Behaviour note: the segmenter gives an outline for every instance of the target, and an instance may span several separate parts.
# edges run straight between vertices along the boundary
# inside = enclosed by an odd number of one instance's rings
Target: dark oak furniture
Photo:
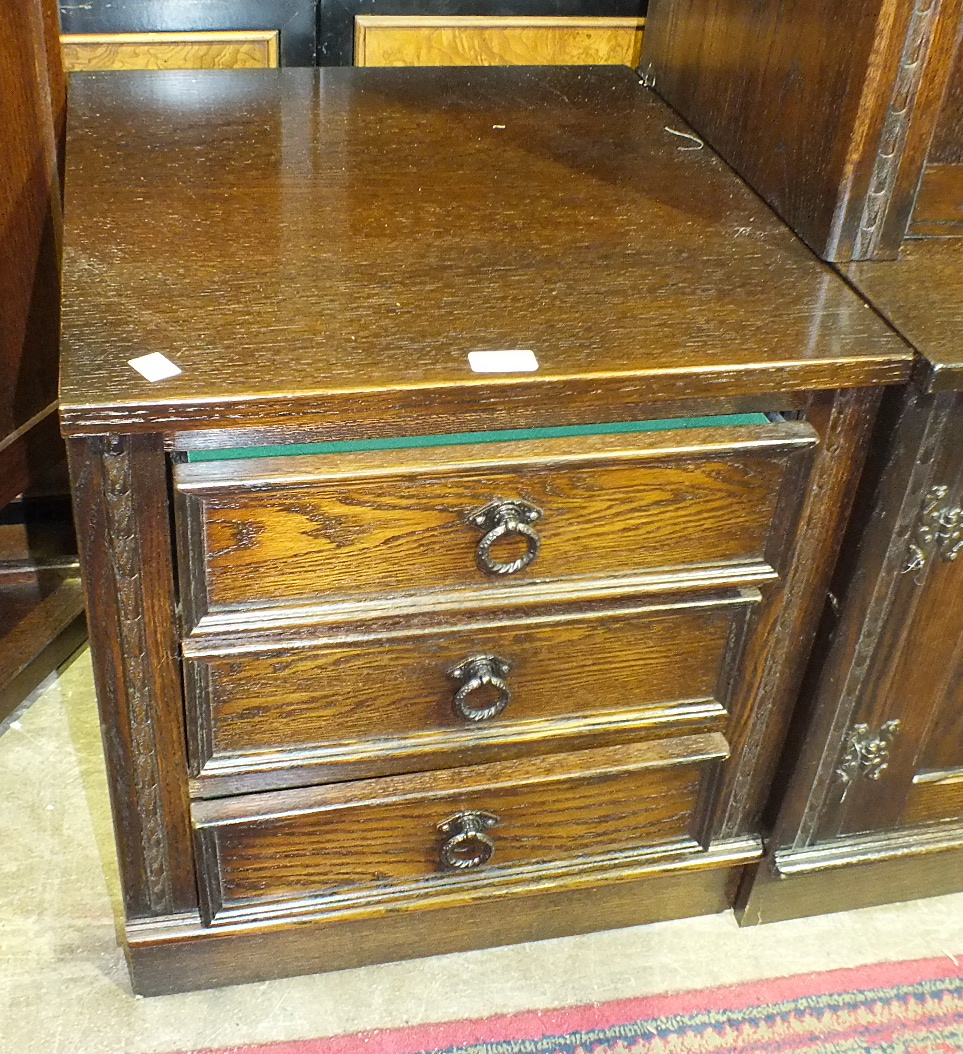
[[[754,0],[651,0],[641,62],[647,81],[764,197],[821,257],[834,261],[895,259],[906,234],[963,234],[963,53],[960,49],[963,8],[962,0],[800,0],[762,5]]]
[[[844,271],[857,287],[913,344],[921,355],[911,386],[889,393],[834,589],[838,611],[829,613],[811,693],[787,766],[791,772],[772,833],[766,859],[743,889],[740,909],[744,922],[759,922],[961,890],[963,857],[963,602],[963,364],[959,336],[963,320],[963,243],[943,240],[908,242],[898,263],[851,263]]]
[[[62,420],[69,447],[135,987],[149,993],[365,963],[720,910],[731,904],[743,869],[761,856],[760,819],[884,386],[907,380],[911,351],[829,268],[819,262],[709,149],[694,149],[678,119],[626,69],[488,69],[85,75],[74,79],[69,139]],[[127,361],[160,352],[182,372],[150,383]],[[474,372],[493,352],[510,354],[498,372]]]
[[[761,7],[746,0],[652,0],[642,56],[646,80],[689,120],[823,257],[837,261],[845,276],[918,351],[912,387],[887,399],[821,638],[797,712],[769,809],[771,829],[766,860],[747,880],[740,897],[743,921],[760,921],[962,889],[960,857],[963,816],[957,739],[962,659],[958,548],[961,374],[959,344],[963,287],[963,6],[956,0],[858,0],[846,5],[810,0]]]
[[[59,301],[59,253],[61,229],[60,162],[65,98],[54,4],[25,0],[4,12],[0,44],[0,367],[0,691],[0,720],[6,717],[43,678],[83,640],[81,588],[71,527],[65,454],[56,418]]]

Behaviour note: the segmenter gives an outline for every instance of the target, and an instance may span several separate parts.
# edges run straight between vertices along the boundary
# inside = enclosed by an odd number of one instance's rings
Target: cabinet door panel
[[[821,820],[821,837],[880,831],[958,815],[963,796],[949,793],[949,784],[963,773],[963,694],[960,669],[963,662],[963,543],[963,447],[958,432],[963,401],[956,397],[939,400],[931,415],[934,440],[905,448],[914,453],[915,475],[896,501],[880,502],[874,516],[887,531],[887,563],[876,585],[878,596],[888,598],[886,611],[868,616],[860,631],[870,648],[861,659],[858,651],[851,680],[861,700],[839,744],[832,792]]]

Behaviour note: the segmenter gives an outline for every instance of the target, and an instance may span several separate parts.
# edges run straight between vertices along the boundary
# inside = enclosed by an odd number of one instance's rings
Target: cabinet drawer
[[[376,896],[480,880],[510,879],[522,871],[585,864],[612,854],[662,846],[694,846],[690,828],[702,773],[727,754],[725,739],[717,733],[623,747],[581,751],[544,758],[193,803],[203,900],[209,919],[222,911],[299,898],[337,898],[359,893]]]
[[[634,436],[598,436],[469,447],[181,464],[174,471],[180,509],[184,602],[189,627],[208,613],[233,612],[236,619],[253,606],[357,603],[456,590],[490,590],[496,585],[518,586],[764,561],[788,461],[816,444],[815,432],[802,421],[781,424],[657,433]]]
[[[436,624],[388,633],[344,632],[334,639],[283,647],[271,643],[190,658],[187,665],[188,692],[196,727],[195,772],[199,772],[198,792],[210,795],[488,761],[534,753],[721,726],[725,713],[725,686],[749,609],[761,598],[755,589],[720,595],[644,603],[635,600],[538,608],[496,619],[449,615],[445,628]]]

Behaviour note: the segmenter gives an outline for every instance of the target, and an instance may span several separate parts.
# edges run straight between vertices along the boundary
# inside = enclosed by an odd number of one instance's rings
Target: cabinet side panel
[[[958,43],[946,94],[943,101],[931,150],[927,160],[931,163],[963,164],[963,46]]]
[[[57,16],[38,0],[24,0],[16,4],[5,4],[0,17],[0,194],[0,342],[0,447],[44,412],[56,400],[59,280],[60,202],[57,152],[63,108],[63,81],[58,54],[48,55],[48,22]],[[4,480],[0,485],[0,499],[7,501],[13,496]],[[51,456],[63,455],[55,449]]]
[[[797,492],[804,497],[797,530],[788,498],[784,529],[787,570],[750,626],[750,637],[731,704],[733,719],[727,734],[733,758],[717,791],[718,803],[712,827],[714,837],[729,837],[757,826],[763,798],[772,778],[830,581],[843,530],[855,492],[879,401],[879,390],[845,390],[815,397],[809,418],[821,435],[822,444],[816,455],[806,487],[801,480]]]
[[[106,437],[70,441],[68,449],[97,692],[109,777],[126,910],[130,918],[161,915],[196,907],[196,891],[188,814],[183,707],[176,655],[175,618],[166,468],[160,436]]]

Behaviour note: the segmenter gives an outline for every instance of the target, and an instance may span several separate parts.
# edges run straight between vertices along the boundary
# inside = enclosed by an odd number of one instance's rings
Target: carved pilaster
[[[176,655],[169,519],[164,455],[158,437],[113,436],[69,442],[76,515],[101,718],[108,765],[126,906],[129,916],[154,916],[190,909],[196,905],[184,769],[183,706]]]
[[[104,444],[104,499],[107,509],[107,550],[117,602],[117,628],[131,724],[133,780],[142,820],[140,837],[145,866],[147,888],[152,904],[170,911],[170,892],[165,866],[168,850],[160,792],[158,749],[152,714],[154,689],[148,663],[148,646],[144,621],[143,583],[141,573],[142,561],[133,498],[129,442],[115,436]]]
[[[854,243],[853,259],[871,259],[876,255],[889,206],[892,200],[911,122],[940,8],[940,0],[916,0],[910,19],[908,29],[888,104],[870,181]]]

